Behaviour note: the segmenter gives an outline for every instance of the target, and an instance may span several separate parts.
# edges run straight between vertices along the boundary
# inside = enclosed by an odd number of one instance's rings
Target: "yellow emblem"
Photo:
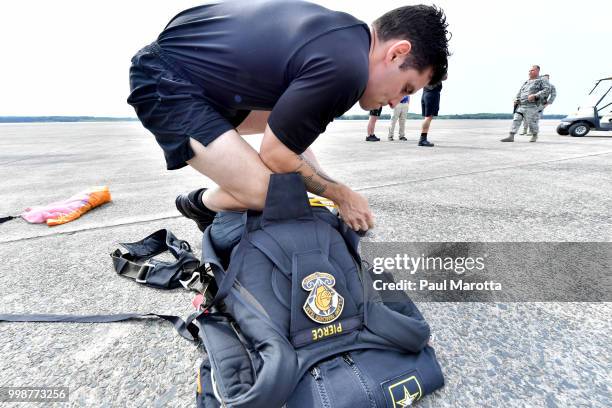
[[[422,391],[419,383],[415,375],[405,379],[392,385],[388,388],[394,408],[404,408],[410,406],[415,401],[419,399],[422,395]]]
[[[344,298],[334,290],[335,278],[331,274],[320,272],[316,272],[309,275],[302,280],[302,288],[310,293],[303,306],[303,309],[308,317],[315,322],[323,324],[332,322],[338,318],[341,314],[344,306]]]

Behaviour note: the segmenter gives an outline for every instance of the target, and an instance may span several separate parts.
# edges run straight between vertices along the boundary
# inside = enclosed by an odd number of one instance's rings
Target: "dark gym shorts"
[[[381,116],[382,108],[381,106],[379,109],[370,110],[369,113],[370,116],[375,116],[379,117]]]
[[[163,150],[168,170],[175,170],[187,165],[186,161],[194,157],[194,153],[189,144],[189,138],[193,138],[205,146],[227,131],[236,128],[249,114],[249,110],[223,111],[204,96],[205,91],[191,82],[187,73],[183,70],[163,52],[156,42],[139,51],[132,59],[129,76],[131,94],[126,101],[134,108],[139,119],[146,128],[153,133],[158,143]]]
[[[424,117],[434,116],[438,116],[439,109],[440,103],[440,92],[428,92],[424,91],[421,99],[422,115]]]

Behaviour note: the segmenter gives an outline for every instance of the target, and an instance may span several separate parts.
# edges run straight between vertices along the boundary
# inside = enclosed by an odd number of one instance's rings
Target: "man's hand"
[[[366,231],[374,227],[374,217],[369,207],[367,199],[362,195],[351,190],[347,186],[344,196],[336,201],[340,215],[346,224],[352,229],[356,231]]]
[[[528,101],[532,102],[536,100],[537,96],[538,95],[533,94],[529,94],[531,95],[528,95]]]
[[[338,206],[340,214],[345,222],[353,229],[357,231],[361,230],[366,231],[374,226],[373,218],[367,200],[361,195],[353,191],[345,185],[329,177],[321,168],[312,151],[308,149],[302,154],[298,155],[282,144],[267,125],[260,150],[260,156],[265,165],[271,170],[276,173],[295,172],[300,174],[309,192],[329,199],[335,202]]]

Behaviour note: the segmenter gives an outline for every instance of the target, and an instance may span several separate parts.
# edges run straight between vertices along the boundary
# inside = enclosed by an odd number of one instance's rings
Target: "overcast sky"
[[[202,1],[114,0],[98,1],[76,0],[2,0],[0,4],[0,50],[2,54],[0,68],[0,115],[65,115],[134,116],[133,109],[125,103],[128,93],[128,70],[131,56],[139,49],[152,41],[175,14]],[[452,33],[449,78],[444,85],[440,114],[488,112],[510,112],[512,100],[532,64],[542,65],[542,73],[551,73],[551,82],[557,87],[559,97],[547,113],[569,113],[577,107],[596,79],[612,75],[612,2],[603,0],[561,1],[521,1],[440,0],[435,2],[446,10]],[[402,5],[420,3],[382,0],[354,1],[321,0],[316,2],[331,8],[346,11],[369,23],[386,11]],[[420,113],[420,103],[412,103],[410,112]],[[363,112],[356,106],[349,113]],[[253,23],[268,24],[274,23],[263,21]]]

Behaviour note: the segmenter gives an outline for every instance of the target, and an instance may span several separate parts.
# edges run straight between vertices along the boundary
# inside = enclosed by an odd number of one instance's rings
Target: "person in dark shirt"
[[[370,110],[369,113],[369,118],[367,126],[367,132],[368,134],[365,140],[372,142],[381,140],[375,134],[375,129],[376,123],[382,112],[382,106],[381,108]]]
[[[440,104],[440,95],[442,88],[442,81],[438,84],[425,86],[422,93],[421,103],[422,107],[422,116],[425,118],[422,124],[422,130],[418,144],[418,146],[431,147],[435,145],[428,141],[427,138],[429,129],[434,116],[438,116]],[[446,80],[448,75],[445,75],[442,80]]]
[[[354,230],[366,230],[373,227],[373,217],[366,199],[343,184],[331,178],[323,171],[309,147],[335,117],[340,116],[358,102],[363,109],[370,110],[386,105],[395,106],[406,94],[411,94],[429,83],[437,83],[447,70],[448,36],[446,19],[442,10],[428,6],[406,6],[390,11],[375,21],[371,28],[351,15],[306,2],[259,0],[248,1],[215,1],[183,11],[171,20],[155,41],[138,52],[132,59],[129,101],[144,126],[153,133],[164,152],[168,170],[177,169],[189,165],[216,183],[218,188],[201,189],[177,197],[176,206],[182,214],[194,220],[202,231],[210,224],[217,210],[263,209],[270,173],[296,172],[301,175],[309,191],[335,201],[344,220]],[[259,154],[240,136],[263,132]]]

